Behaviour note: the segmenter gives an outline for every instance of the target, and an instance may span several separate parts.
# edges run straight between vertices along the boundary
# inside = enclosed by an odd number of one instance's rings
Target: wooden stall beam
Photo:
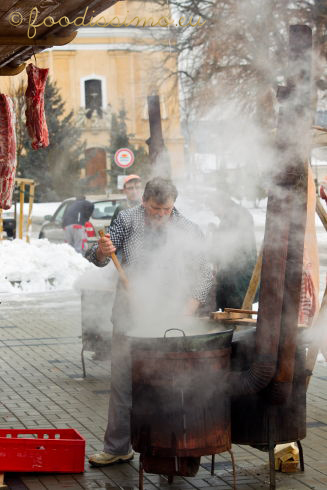
[[[77,30],[76,31],[67,36],[48,36],[44,38],[40,39],[29,38],[27,35],[23,36],[12,36],[8,37],[4,36],[0,36],[0,45],[13,46],[40,46],[45,47],[60,46],[65,45],[69,43],[74,40],[77,34]]]
[[[21,178],[15,178],[15,183],[19,184],[23,183],[26,184],[35,184],[35,181],[33,179]]]
[[[17,66],[5,66],[1,68],[0,69],[0,76],[13,76],[19,74],[25,69],[26,65],[26,63],[24,63]]]
[[[246,309],[227,308],[226,308],[225,307],[224,311],[230,313],[230,312],[234,313],[238,313],[246,315],[258,314],[258,311]]]

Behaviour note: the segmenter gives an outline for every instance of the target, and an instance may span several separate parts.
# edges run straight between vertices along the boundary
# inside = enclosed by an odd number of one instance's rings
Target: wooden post
[[[4,482],[4,473],[0,473],[0,489],[7,489],[8,487]]]
[[[30,236],[29,236],[31,224],[32,224],[32,212],[34,200],[35,188],[35,184],[30,184],[29,203],[29,207],[27,223],[26,230],[26,239],[27,243],[30,243]]]
[[[20,184],[20,207],[19,226],[19,239],[22,239],[23,237],[23,229],[24,209],[24,200],[25,188],[25,184],[26,183],[22,182]]]
[[[241,309],[244,310],[248,310],[252,309],[252,305],[255,297],[258,286],[260,281],[262,264],[262,247],[261,250],[257,259],[257,261],[253,271],[251,279],[249,284],[248,289],[244,298]]]
[[[115,253],[111,253],[111,258],[118,272],[123,285],[126,290],[129,288],[129,284],[128,279],[125,272],[120,263]],[[105,231],[103,230],[99,230],[99,234],[101,238],[105,237]]]

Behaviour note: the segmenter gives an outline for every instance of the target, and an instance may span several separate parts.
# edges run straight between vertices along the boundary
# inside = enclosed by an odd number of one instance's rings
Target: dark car
[[[16,220],[13,218],[3,218],[3,231],[5,231],[7,235],[8,238],[16,238]]]
[[[3,210],[2,212],[2,216],[3,230],[7,234],[7,238],[12,238],[10,239],[16,238],[16,226],[17,222],[16,217],[16,205],[13,201],[13,207],[14,209],[7,210]]]

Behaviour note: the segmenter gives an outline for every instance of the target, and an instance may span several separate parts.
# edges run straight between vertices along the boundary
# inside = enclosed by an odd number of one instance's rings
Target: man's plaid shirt
[[[174,230],[178,231],[178,236],[183,238],[176,243],[179,251],[183,253],[185,248],[185,254],[189,253],[192,267],[192,271],[196,271],[193,277],[193,284],[190,285],[190,296],[204,304],[212,284],[212,273],[210,268],[203,253],[204,248],[204,238],[198,226],[194,224],[183,216],[174,208],[168,224],[165,227],[167,233],[166,238],[168,241],[170,236],[176,236]],[[124,259],[124,266],[128,271],[128,266],[138,265],[142,266],[147,264],[147,243],[148,231],[150,227],[146,225],[144,206],[140,205],[135,207],[121,211],[118,216],[113,225],[109,227],[110,238],[116,248],[122,251]],[[85,256],[88,260],[97,266],[102,267],[108,264],[111,258],[108,258],[102,262],[97,261],[96,252],[98,246],[97,244],[88,250]],[[161,230],[157,230],[152,234],[159,234],[159,241]]]

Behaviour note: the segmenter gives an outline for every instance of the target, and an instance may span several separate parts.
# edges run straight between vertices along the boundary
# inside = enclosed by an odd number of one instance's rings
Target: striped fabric
[[[303,270],[302,276],[301,291],[300,305],[298,321],[299,324],[307,326],[310,326],[315,315],[316,311],[316,301],[315,290],[312,278],[310,272],[308,268]]]
[[[155,239],[153,243],[157,242],[159,246],[161,242],[160,234],[162,234],[164,239],[171,240],[176,242],[176,254],[182,252],[186,255],[192,269],[194,271],[193,282],[190,286],[192,298],[196,299],[201,303],[205,303],[207,296],[212,285],[212,272],[203,252],[204,248],[204,238],[198,226],[194,224],[183,216],[179,211],[174,208],[169,223],[162,229],[157,230],[153,235]],[[145,211],[143,206],[141,205],[121,211],[118,216],[113,225],[109,227],[110,238],[118,251],[122,251],[124,259],[124,265],[128,273],[129,266],[138,265],[147,265],[149,256],[148,242],[149,228],[145,223]],[[86,258],[91,262],[98,266],[103,267],[109,263],[110,258],[103,262],[98,261],[96,256],[97,244],[86,252]]]

